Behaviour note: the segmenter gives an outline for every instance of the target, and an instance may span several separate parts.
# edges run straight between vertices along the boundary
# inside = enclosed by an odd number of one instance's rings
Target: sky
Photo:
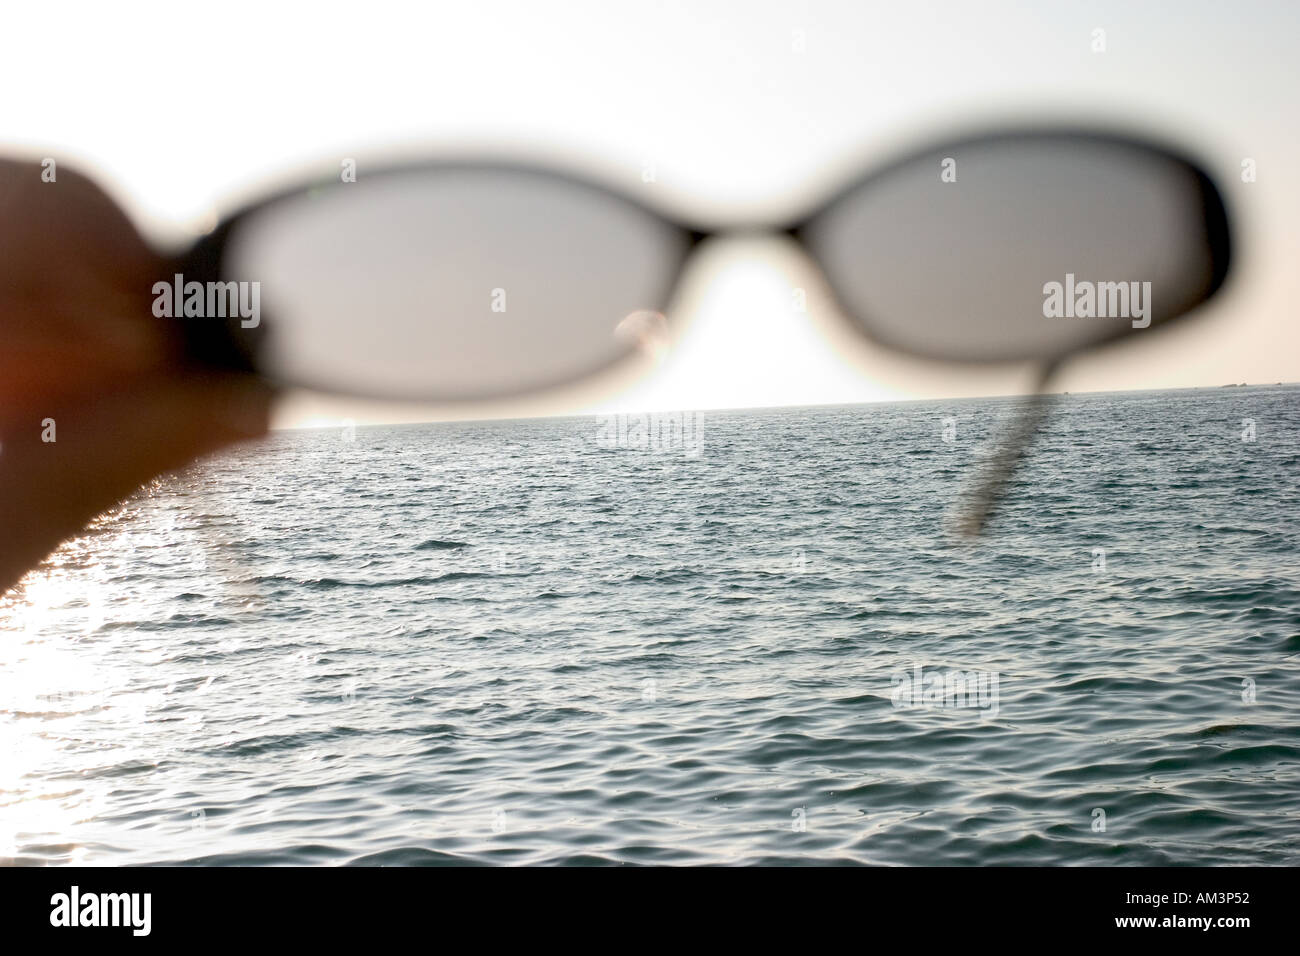
[[[1077,358],[1061,372],[1055,388],[1075,391],[1300,381],[1300,331],[1293,314],[1300,291],[1298,77],[1293,61],[1300,6],[1293,3],[734,2],[649,2],[276,4],[264,2],[205,5],[70,3],[54,14],[37,3],[9,7],[0,43],[0,130],[9,153],[59,159],[90,172],[120,200],[151,240],[175,247],[261,187],[303,172],[330,176],[344,156],[365,164],[381,158],[489,151],[594,169],[667,207],[722,221],[781,219],[847,175],[919,142],[1004,121],[1080,121],[1158,137],[1199,156],[1220,183],[1239,230],[1231,283],[1197,320],[1128,347]],[[474,417],[838,403],[1016,393],[1026,389],[1033,373],[1020,365],[978,371],[897,357],[860,340],[828,306],[792,311],[789,290],[817,281],[808,261],[784,240],[745,235],[705,245],[691,265],[672,321],[673,348],[635,371],[518,402],[437,405],[366,403],[303,392],[287,397],[276,416],[278,426]],[[1238,170],[1244,158],[1255,160],[1256,182],[1242,182]],[[1092,51],[1095,29],[1105,30],[1106,51]]]

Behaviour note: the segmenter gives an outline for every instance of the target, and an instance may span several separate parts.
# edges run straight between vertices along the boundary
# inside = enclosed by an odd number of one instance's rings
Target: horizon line
[[[1254,383],[1230,382],[1218,385],[1181,386],[1162,388],[1123,389],[1106,389],[1070,392],[1056,391],[932,398],[887,399],[859,402],[818,402],[803,404],[785,404],[707,407],[616,412],[580,412],[557,414],[522,415],[473,418],[435,418],[417,421],[379,422],[356,423],[344,417],[335,423],[319,425],[296,425],[271,428],[270,432],[325,430],[353,424],[357,428],[433,424],[500,422],[599,417],[609,415],[662,414],[666,411],[719,412],[737,412],[782,409],[833,408],[905,404],[925,402],[956,402],[977,400],[1025,398],[1037,394],[1050,396],[1124,394],[1151,392],[1210,390],[1226,388],[1298,386],[1300,382]]]

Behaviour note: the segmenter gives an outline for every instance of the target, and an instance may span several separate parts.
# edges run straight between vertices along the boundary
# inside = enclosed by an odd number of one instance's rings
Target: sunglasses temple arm
[[[1055,401],[1055,397],[1044,393],[1046,386],[1060,365],[1060,359],[1053,359],[1040,368],[1033,392],[1021,409],[1012,427],[998,443],[962,504],[956,525],[959,534],[970,539],[979,536],[1005,493],[1008,485],[1024,455]]]

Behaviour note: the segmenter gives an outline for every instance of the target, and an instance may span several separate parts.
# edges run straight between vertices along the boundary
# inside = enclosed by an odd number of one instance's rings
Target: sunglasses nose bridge
[[[781,249],[786,253],[800,256],[810,266],[820,269],[802,240],[796,227],[757,225],[748,224],[690,232],[690,245],[682,263],[683,269],[702,251],[708,256],[723,247],[738,254],[747,247],[753,252]]]
[[[833,287],[826,269],[806,240],[801,224],[775,226],[749,225],[722,230],[708,235],[709,241],[724,241],[748,247],[752,256],[763,260],[768,267],[789,274],[796,281],[791,284],[792,293],[809,303],[820,301],[826,307],[847,318],[849,314]],[[854,328],[859,335],[870,339],[861,328]]]
[[[716,257],[745,256],[741,250],[746,246],[759,247],[774,241],[780,242],[788,238],[787,230],[755,225],[745,225],[702,229],[686,229],[687,242],[677,266],[672,286],[672,299],[676,304],[688,286],[698,291],[702,280],[706,285],[717,267]]]
[[[669,322],[676,325],[698,309],[704,298],[712,294],[711,288],[733,268],[756,267],[771,276],[781,277],[797,313],[841,309],[831,289],[824,270],[800,239],[795,228],[748,224],[691,232],[691,242],[677,271],[670,303],[666,312]]]

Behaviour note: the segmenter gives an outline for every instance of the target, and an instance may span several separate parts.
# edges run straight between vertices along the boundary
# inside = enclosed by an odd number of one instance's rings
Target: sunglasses
[[[485,399],[531,393],[603,372],[670,335],[679,280],[697,245],[722,231],[679,220],[615,189],[550,169],[493,162],[437,162],[388,168],[280,192],[226,219],[178,261],[174,305],[190,356],[202,364],[256,373],[276,385],[379,398],[427,400]],[[1199,165],[1160,146],[1102,132],[1024,130],[997,132],[919,149],[846,184],[795,221],[769,226],[797,242],[821,271],[842,319],[873,343],[911,356],[958,362],[1041,362],[1043,382],[1069,355],[1167,324],[1213,296],[1227,276],[1230,254],[1228,218],[1218,189]],[[1025,414],[1029,436],[1042,412],[1037,406]]]

